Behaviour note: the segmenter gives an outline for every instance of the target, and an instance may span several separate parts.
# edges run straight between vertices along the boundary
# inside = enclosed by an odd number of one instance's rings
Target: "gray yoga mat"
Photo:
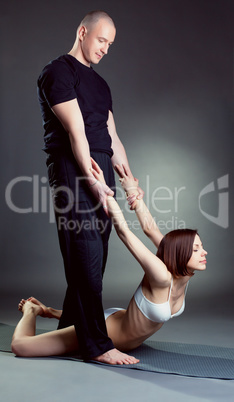
[[[195,344],[188,344],[168,342],[148,341],[130,353],[130,354],[140,359],[139,363],[135,365],[111,366],[120,368],[135,369],[154,372],[206,378],[227,379],[234,379],[234,348],[229,348]],[[11,352],[10,346],[11,338],[15,327],[5,324],[0,324],[0,351]],[[51,358],[67,359],[82,362],[79,356],[71,355],[65,356],[56,356]],[[100,364],[104,364],[90,360],[91,363]],[[43,333],[43,330],[40,330],[36,333]]]

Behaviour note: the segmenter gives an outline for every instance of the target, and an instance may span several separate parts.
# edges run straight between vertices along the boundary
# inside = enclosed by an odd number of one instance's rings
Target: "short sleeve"
[[[113,105],[111,92],[109,87],[108,85],[109,95],[109,109],[113,114]]]
[[[45,67],[39,79],[39,85],[42,92],[50,108],[55,105],[64,102],[74,99],[77,97],[75,89],[78,79],[75,73],[68,64],[60,61],[56,60]]]

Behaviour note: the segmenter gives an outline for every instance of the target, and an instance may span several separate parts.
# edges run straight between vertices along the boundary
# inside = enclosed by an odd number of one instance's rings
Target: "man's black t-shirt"
[[[69,137],[67,133],[60,122],[54,114],[51,109],[54,105],[77,98],[78,103],[83,117],[86,135],[91,151],[105,152],[112,156],[113,152],[111,146],[111,138],[108,131],[107,124],[109,110],[112,111],[112,101],[109,87],[103,78],[96,73],[92,67],[85,66],[72,56],[67,54],[60,57],[50,62],[42,71],[38,79],[38,96],[42,114],[44,130],[44,151],[48,153],[52,153],[59,150],[70,149],[70,144]]]

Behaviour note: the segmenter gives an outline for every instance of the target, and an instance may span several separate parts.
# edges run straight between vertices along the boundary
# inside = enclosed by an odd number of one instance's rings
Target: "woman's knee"
[[[27,345],[27,338],[22,338],[24,339],[13,339],[11,343],[11,349],[14,354],[19,357],[25,357],[30,356],[30,354]]]

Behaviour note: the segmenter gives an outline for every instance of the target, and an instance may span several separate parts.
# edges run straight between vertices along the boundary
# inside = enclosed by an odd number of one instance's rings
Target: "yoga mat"
[[[141,361],[135,365],[119,365],[111,366],[120,368],[135,369],[146,371],[179,375],[205,378],[228,379],[234,379],[234,348],[229,348],[195,344],[188,344],[168,342],[152,341],[147,341],[142,345],[129,353]],[[11,338],[15,327],[5,324],[0,324],[0,351],[11,352],[10,346]],[[66,359],[83,362],[78,355],[67,355],[65,356],[53,356],[53,358]],[[110,366],[105,364],[90,360],[91,364],[92,363]],[[43,333],[43,330],[40,330],[36,333]]]

